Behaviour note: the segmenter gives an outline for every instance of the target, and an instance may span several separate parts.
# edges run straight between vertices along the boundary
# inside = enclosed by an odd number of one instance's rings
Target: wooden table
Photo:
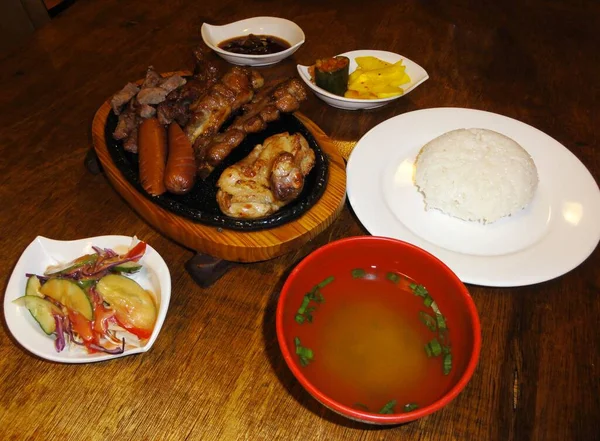
[[[307,42],[292,58],[272,68],[276,73],[294,75],[296,63],[309,64],[314,58],[361,48],[375,48],[398,52],[424,66],[431,79],[402,100],[378,110],[351,113],[328,107],[312,95],[301,110],[335,140],[356,141],[379,122],[411,110],[445,106],[468,107],[504,114],[539,128],[566,146],[589,168],[597,182],[600,176],[598,115],[600,111],[598,40],[600,5],[594,2],[522,1],[374,1],[230,2],[80,0],[15,51],[1,56],[0,93],[0,288],[4,290],[12,269],[24,249],[37,235],[63,240],[109,234],[135,235],[149,242],[165,259],[173,276],[171,305],[159,339],[148,353],[96,364],[60,365],[37,359],[18,346],[3,323],[0,327],[0,440],[346,440],[592,440],[600,437],[600,334],[596,328],[600,318],[600,253],[598,249],[578,268],[555,280],[520,288],[469,287],[481,317],[483,344],[479,365],[468,387],[446,408],[422,420],[402,426],[380,429],[349,421],[325,409],[302,389],[281,358],[275,334],[274,315],[279,291],[288,272],[309,252],[339,237],[367,234],[347,205],[335,223],[303,248],[269,261],[235,267],[210,288],[200,289],[183,268],[193,253],[155,231],[128,206],[102,174],[91,175],[82,164],[91,144],[91,120],[103,101],[130,80],[139,78],[149,64],[164,72],[189,67],[203,21],[220,24],[251,16],[272,15],[293,19],[305,30]]]

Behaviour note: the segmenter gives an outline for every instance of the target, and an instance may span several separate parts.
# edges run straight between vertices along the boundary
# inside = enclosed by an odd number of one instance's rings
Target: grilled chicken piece
[[[226,73],[217,83],[213,85],[203,97],[190,105],[190,109],[193,113],[189,123],[185,126],[184,131],[193,144],[199,139],[208,139],[213,137],[230,115],[254,97],[253,80],[254,75],[250,69],[236,66]]]
[[[195,145],[198,174],[201,178],[206,178],[213,170],[219,164],[244,140],[246,134],[259,132],[265,129],[268,123],[280,118],[280,112],[289,113],[297,110],[302,102],[307,98],[305,88],[298,79],[289,79],[272,84],[259,91],[251,102],[243,106],[243,111],[223,133],[212,137],[198,139]]]
[[[222,212],[231,217],[252,219],[267,216],[275,212],[295,199],[302,191],[306,177],[315,164],[315,154],[304,137],[298,133],[290,136],[287,132],[268,137],[263,144],[258,145],[242,160],[224,170],[217,183],[219,189],[217,193],[217,201]]]

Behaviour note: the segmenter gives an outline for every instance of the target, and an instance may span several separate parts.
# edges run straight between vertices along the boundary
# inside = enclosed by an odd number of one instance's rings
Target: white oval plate
[[[201,28],[201,34],[204,42],[221,57],[232,64],[254,66],[264,66],[274,64],[288,57],[298,50],[305,40],[305,34],[297,24],[289,20],[276,17],[255,17],[220,26],[204,23]],[[238,54],[226,51],[217,46],[222,42],[237,37],[250,34],[261,35],[270,35],[281,38],[289,43],[291,47],[283,51],[271,54],[260,55]]]
[[[348,199],[360,221],[371,234],[401,239],[427,250],[443,261],[466,283],[488,286],[518,286],[534,284],[558,277],[578,266],[593,252],[600,239],[600,190],[586,167],[565,147],[551,137],[529,125],[502,115],[470,109],[450,108],[435,108],[410,112],[391,118],[372,129],[359,141],[350,156],[347,166],[347,185]],[[539,176],[539,186],[533,201],[526,209],[515,215],[487,225],[459,220],[435,210],[425,211],[423,198],[414,185],[412,177],[414,160],[423,145],[445,132],[460,128],[483,128],[497,131],[515,140],[533,157]]]
[[[139,272],[128,276],[136,281],[145,289],[151,290],[155,294],[158,305],[158,316],[153,332],[143,347],[127,349],[121,354],[116,355],[103,353],[89,354],[83,350],[79,351],[68,350],[68,346],[60,353],[54,348],[54,337],[45,334],[26,308],[14,304],[13,300],[24,295],[25,291],[27,273],[42,274],[48,266],[70,261],[84,254],[92,252],[92,245],[104,248],[110,248],[118,252],[125,252],[132,243],[133,237],[110,235],[70,241],[58,241],[39,236],[25,249],[14,269],[8,283],[4,300],[4,313],[6,322],[10,331],[14,337],[25,349],[42,358],[60,363],[85,363],[102,361],[148,351],[156,340],[166,316],[171,294],[171,281],[168,267],[160,255],[149,244],[140,262],[144,267]]]
[[[429,78],[427,72],[420,66],[416,63],[401,55],[391,52],[376,50],[357,50],[336,55],[339,56],[345,56],[350,59],[349,72],[352,73],[358,66],[355,60],[356,57],[371,56],[390,63],[395,63],[401,60],[406,67],[406,72],[412,81],[402,86],[404,93],[393,97],[369,100],[361,99],[352,99],[333,94],[317,86],[311,81],[311,77],[308,70],[309,66],[297,65],[298,72],[303,81],[308,85],[319,98],[328,104],[334,107],[347,110],[356,110],[377,108],[385,105],[406,95]]]

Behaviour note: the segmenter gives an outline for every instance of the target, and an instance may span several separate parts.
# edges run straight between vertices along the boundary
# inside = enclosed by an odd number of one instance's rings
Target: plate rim
[[[463,113],[466,127],[469,123],[469,118],[484,117],[493,122],[508,124],[513,127],[529,131],[537,137],[541,137],[549,141],[553,148],[561,148],[555,151],[569,156],[569,164],[593,183],[584,193],[588,194],[592,204],[592,213],[600,210],[600,190],[597,183],[585,165],[568,149],[554,138],[533,126],[513,118],[492,112],[470,108],[448,107],[439,107],[416,110],[399,115],[382,122],[367,132],[357,143],[348,160],[347,173],[347,189],[348,199],[359,222],[373,235],[382,235],[408,241],[430,252],[445,262],[466,283],[484,286],[505,287],[526,286],[554,279],[567,273],[583,263],[594,251],[600,240],[600,226],[591,229],[589,225],[583,231],[590,239],[587,246],[579,246],[577,255],[562,258],[558,269],[542,271],[532,276],[530,266],[514,265],[521,258],[531,259],[530,254],[543,245],[548,245],[547,241],[555,239],[551,231],[557,227],[550,225],[549,232],[539,241],[517,252],[502,255],[488,256],[478,256],[460,253],[443,248],[429,242],[423,237],[417,236],[396,220],[403,234],[390,234],[389,229],[374,222],[364,211],[364,204],[356,194],[353,179],[357,172],[357,159],[368,145],[369,137],[402,119],[430,117],[435,114],[438,118],[448,112]],[[483,262],[489,262],[488,266],[511,263],[513,269],[522,269],[521,273],[511,273],[510,277],[492,269],[485,274],[472,274],[462,268],[470,264],[479,265]],[[379,193],[378,198],[384,199],[378,181],[377,186]],[[389,208],[383,203],[383,209],[390,212]],[[414,147],[405,147],[410,150]],[[370,155],[374,157],[383,155]],[[495,128],[491,130],[501,131]]]

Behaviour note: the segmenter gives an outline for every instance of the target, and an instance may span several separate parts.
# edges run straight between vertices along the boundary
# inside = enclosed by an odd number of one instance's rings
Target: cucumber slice
[[[28,278],[26,286],[25,294],[26,296],[30,296],[43,297],[39,290],[40,290],[41,284],[37,276],[33,275]]]
[[[54,317],[56,315],[62,316],[63,314],[61,310],[55,305],[49,301],[35,295],[26,295],[17,299],[13,302],[20,306],[25,306],[29,311],[33,317],[38,323],[44,332],[49,335],[54,333],[56,330],[56,323]]]
[[[157,319],[157,310],[153,297],[136,282],[124,276],[115,274],[110,274],[100,279],[96,287],[105,302],[109,303],[115,311],[116,318],[121,324],[130,326],[130,327],[151,332]]]
[[[93,320],[93,308],[90,300],[84,291],[74,282],[69,279],[49,279],[45,284],[41,286],[40,291],[43,295],[50,297],[70,309],[80,314],[88,320]]]
[[[72,261],[65,264],[58,265],[49,267],[43,275],[50,276],[57,276],[65,274],[84,266],[96,262],[98,258],[98,254],[88,254],[79,257]]]
[[[130,261],[129,262],[125,262],[114,266],[112,269],[116,272],[132,274],[138,271],[142,268],[142,265],[136,262]]]

